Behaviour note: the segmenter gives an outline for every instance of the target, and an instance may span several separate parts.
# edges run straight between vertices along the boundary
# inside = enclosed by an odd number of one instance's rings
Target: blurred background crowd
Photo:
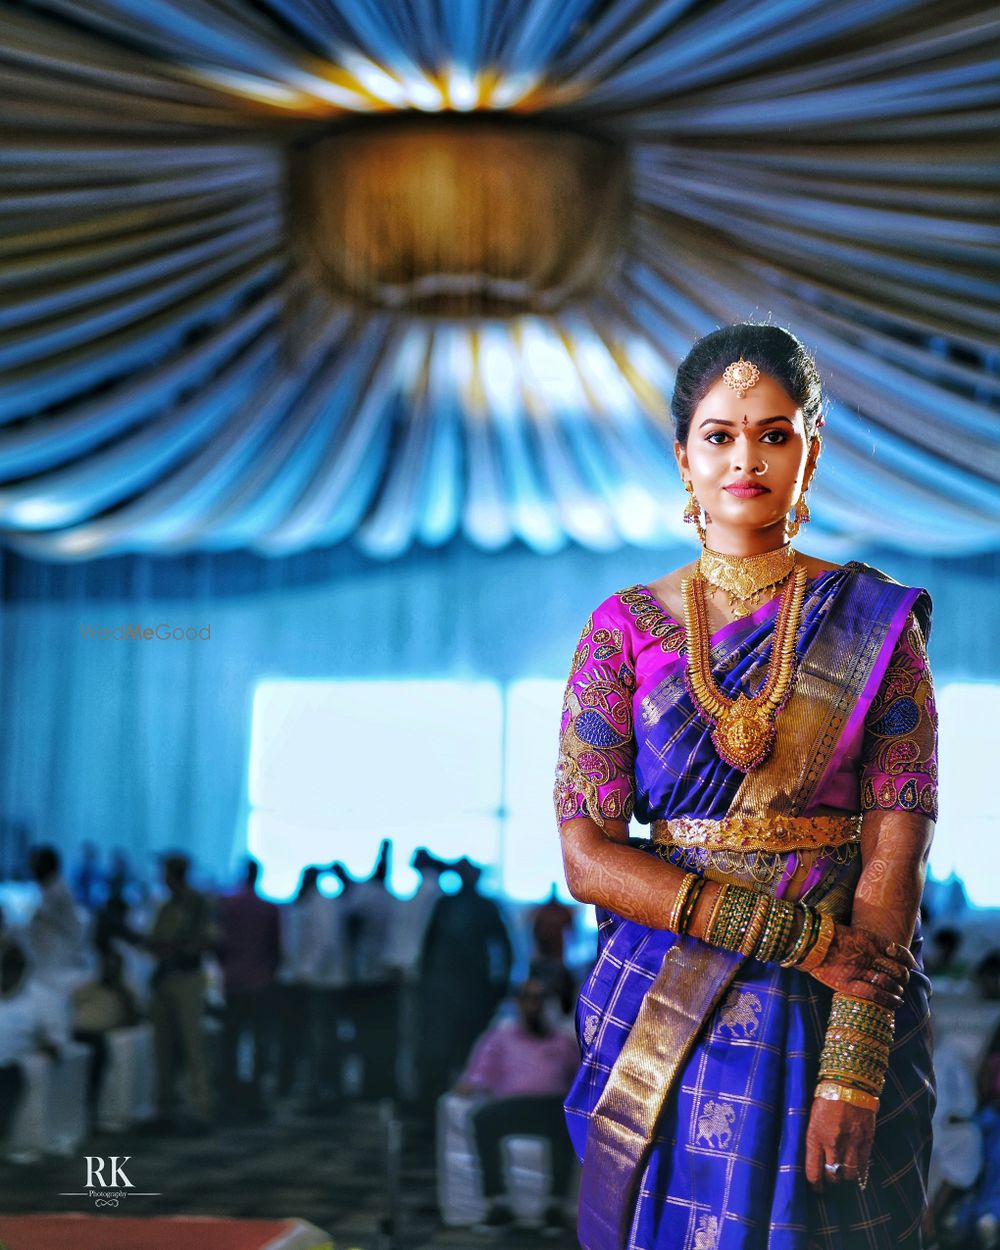
[[[165,853],[153,867],[87,843],[67,866],[52,845],[31,846],[23,873],[0,883],[0,1151],[9,1167],[28,1160],[16,1128],[29,1096],[28,1061],[57,1069],[71,1049],[85,1056],[85,1078],[75,1086],[85,1141],[133,1127],[142,1134],[208,1136],[229,1125],[265,1123],[291,1105],[307,1116],[333,1117],[353,1106],[392,1100],[401,1115],[439,1136],[451,1131],[442,1107],[466,1100],[468,1146],[476,1158],[485,1206],[478,1226],[488,1231],[514,1219],[499,1142],[515,1134],[547,1138],[551,1181],[544,1217],[548,1227],[563,1228],[574,1168],[560,1109],[579,1056],[573,1017],[575,993],[594,956],[594,935],[583,909],[552,894],[531,904],[499,901],[482,891],[481,868],[467,858],[449,862],[420,847],[411,859],[420,884],[409,898],[389,889],[392,844],[384,839],[369,875],[355,878],[340,862],[304,866],[294,897],[279,904],[261,895],[257,860],[246,860],[238,879],[220,888],[181,852]],[[929,1224],[944,1245],[993,1244],[1000,1193],[1000,946],[965,924],[973,915],[959,883],[929,884],[922,917],[931,935],[925,955],[933,985],[939,1091]],[[114,1065],[139,1037],[145,1041],[149,1096],[123,1106]]]

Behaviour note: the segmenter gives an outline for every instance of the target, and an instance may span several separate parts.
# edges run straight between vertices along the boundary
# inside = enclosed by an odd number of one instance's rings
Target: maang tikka
[[[722,377],[725,384],[736,392],[739,398],[744,398],[748,391],[760,380],[760,369],[753,363],[745,360],[742,356],[738,360],[729,364],[723,372]]]

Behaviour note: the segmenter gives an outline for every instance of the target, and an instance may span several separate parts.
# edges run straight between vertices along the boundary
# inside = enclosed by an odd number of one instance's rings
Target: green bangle
[[[782,967],[794,967],[798,960],[803,957],[814,942],[817,930],[816,913],[811,909],[802,904],[796,904],[802,913],[802,925],[798,936],[789,951],[779,962]]]
[[[756,957],[763,962],[776,962],[786,946],[794,923],[795,906],[783,900],[775,900],[772,912],[772,924],[763,936]]]

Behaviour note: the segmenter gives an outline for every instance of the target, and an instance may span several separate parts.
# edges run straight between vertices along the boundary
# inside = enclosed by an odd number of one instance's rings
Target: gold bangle
[[[838,991],[834,994],[828,1023],[835,1026],[855,1028],[865,1033],[874,1040],[892,1046],[895,1028],[895,1013],[893,1009],[884,1007],[869,1000],[857,998]]]
[[[728,884],[720,884],[709,916],[704,929],[704,940],[711,945],[711,939],[712,931],[717,919],[718,914],[726,894],[732,887]]]
[[[874,1111],[878,1111],[881,1102],[876,1096],[855,1088],[824,1081],[816,1086],[813,1097],[831,1101],[842,1101]]]
[[[753,954],[761,937],[766,919],[771,909],[773,900],[765,894],[761,894],[757,901],[752,915],[739,946],[739,953],[749,957]]]
[[[680,918],[683,912],[685,901],[698,878],[695,874],[685,873],[675,895],[667,923],[668,930],[675,933],[679,933]]]
[[[813,945],[798,965],[799,970],[803,972],[811,972],[823,962],[834,940],[836,929],[836,924],[832,916],[828,913],[823,913],[821,917],[819,933]]]
[[[689,892],[686,900],[684,909],[679,919],[680,933],[687,934],[698,902],[707,883],[705,877],[698,877],[694,886]]]
[[[789,950],[779,961],[782,967],[795,967],[800,959],[804,958],[813,945],[818,932],[818,928],[820,917],[816,911],[804,904],[797,903],[796,907],[802,912],[802,927],[798,936]]]

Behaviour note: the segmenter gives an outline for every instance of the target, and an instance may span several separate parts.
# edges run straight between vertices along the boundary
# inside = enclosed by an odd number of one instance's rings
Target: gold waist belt
[[[728,817],[719,820],[684,818],[654,821],[652,825],[652,841],[666,845],[738,852],[766,851],[776,853],[830,846],[835,847],[860,840],[861,814],[839,815],[804,816]]]

